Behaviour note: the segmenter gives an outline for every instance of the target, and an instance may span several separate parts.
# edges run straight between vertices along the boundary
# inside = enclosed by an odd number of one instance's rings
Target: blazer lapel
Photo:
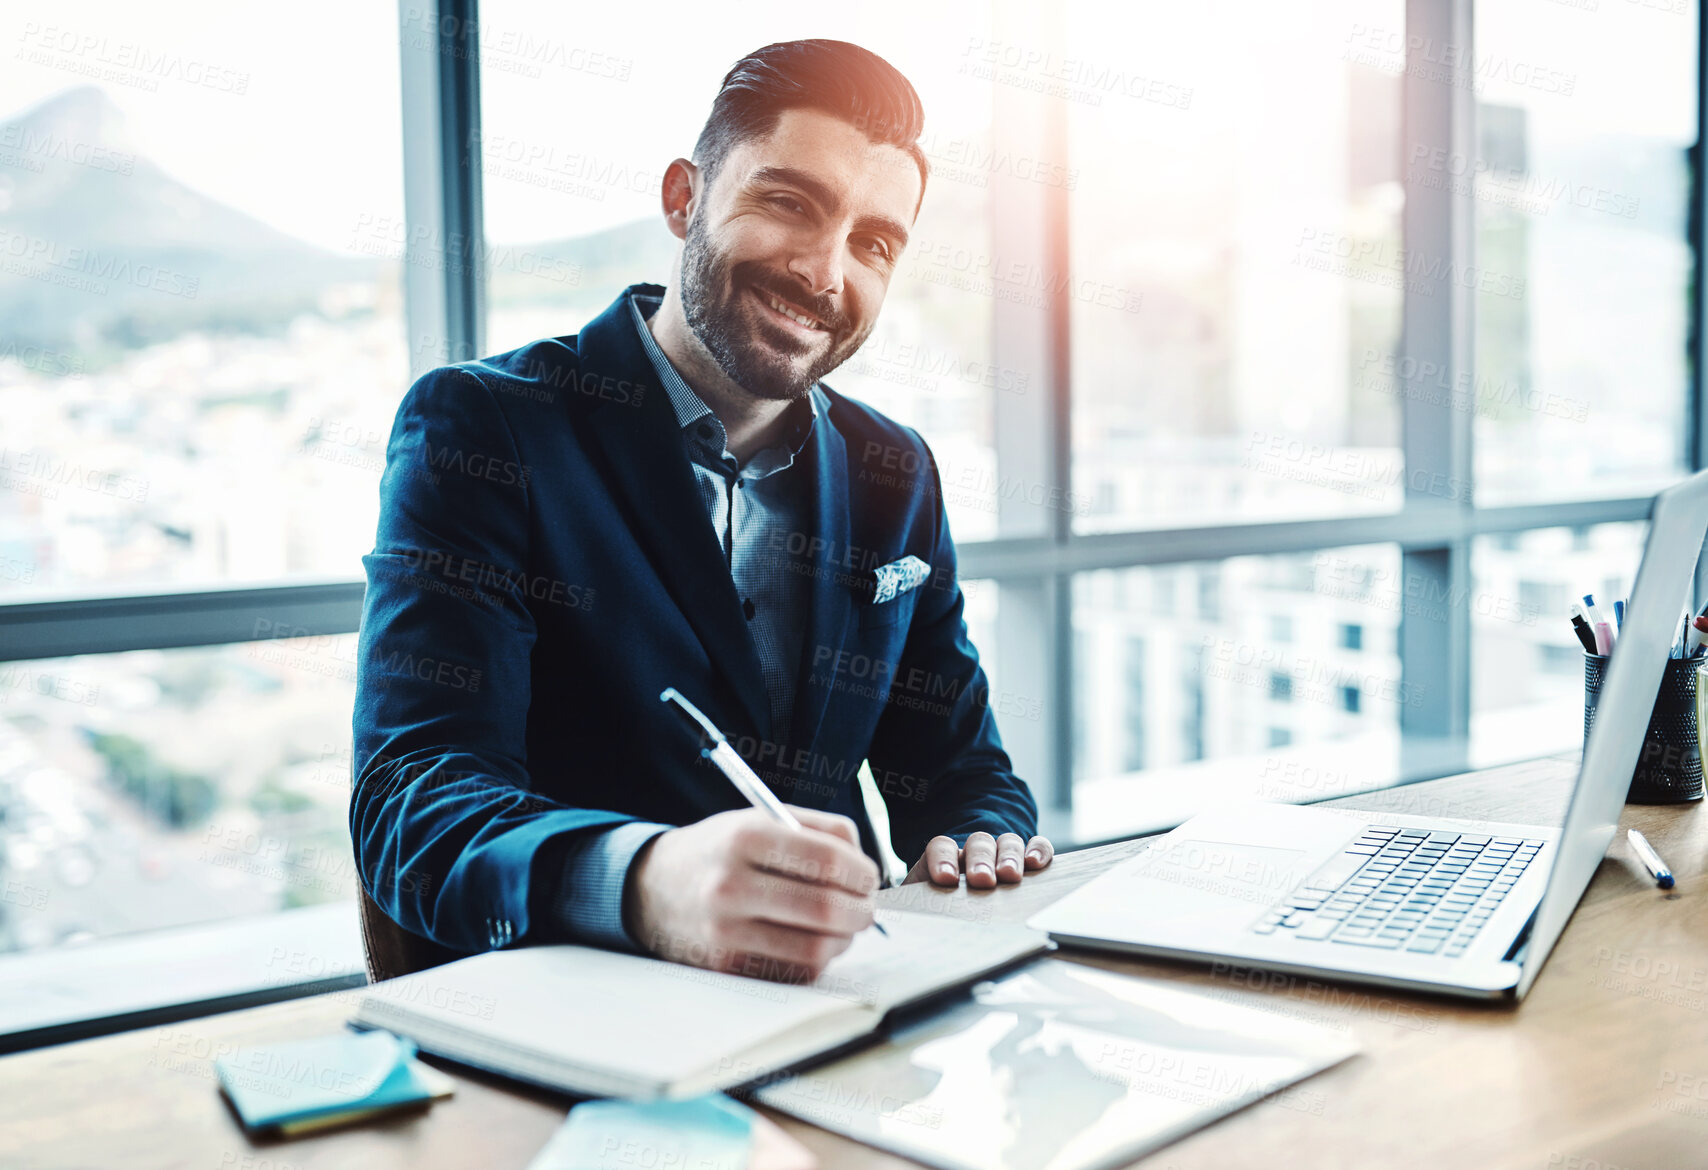
[[[791,756],[799,749],[810,749],[804,758],[810,760],[832,691],[835,657],[841,650],[854,603],[850,590],[837,580],[847,569],[841,562],[846,557],[850,535],[846,442],[831,420],[828,399],[821,395],[818,400],[820,413],[809,448],[814,491],[813,534],[823,539],[817,564],[808,576],[811,584],[808,630],[797,675],[791,733],[787,742]],[[796,797],[797,803],[810,803],[803,797]]]
[[[632,286],[581,331],[578,341],[578,376],[586,386],[589,379],[626,379],[629,385],[645,387],[639,402],[604,399],[588,414],[589,430],[607,460],[608,482],[628,525],[648,553],[654,567],[706,649],[711,661],[727,676],[753,731],[762,736],[771,719],[761,664],[718,538],[705,514],[686,447],[669,400],[635,331],[628,300],[638,286]]]

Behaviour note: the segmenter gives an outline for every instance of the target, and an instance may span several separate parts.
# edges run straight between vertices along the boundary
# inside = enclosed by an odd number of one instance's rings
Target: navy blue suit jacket
[[[383,911],[407,930],[465,953],[547,933],[539,910],[556,892],[559,859],[575,837],[638,819],[681,825],[746,804],[658,699],[672,685],[701,707],[786,802],[852,816],[869,854],[879,856],[859,794],[858,769],[867,758],[890,815],[893,849],[911,865],[931,836],[1036,831],[1036,803],[1000,745],[986,679],[967,634],[938,471],[920,435],[825,387],[827,406],[799,458],[813,485],[812,530],[792,542],[811,551],[811,602],[791,727],[781,743],[762,739],[769,712],[760,663],[721,547],[698,495],[683,437],[630,319],[629,296],[664,289],[633,284],[577,335],[542,340],[494,357],[436,368],[415,381],[399,406],[388,447],[375,552],[363,559],[368,581],[360,636],[350,828],[363,885]],[[931,578],[893,600],[875,604],[860,594],[861,574],[911,553],[931,567]]]

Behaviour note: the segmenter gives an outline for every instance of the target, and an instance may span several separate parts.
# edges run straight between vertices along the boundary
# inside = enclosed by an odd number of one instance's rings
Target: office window
[[[1183,657],[1182,688],[1184,692],[1184,714],[1181,726],[1181,761],[1188,762],[1203,759],[1205,750],[1204,744],[1205,689],[1203,667],[1206,650],[1202,644],[1186,647]]]
[[[1363,696],[1360,728],[1397,728],[1400,706],[1415,699],[1402,683],[1397,657],[1343,652],[1334,646],[1275,643],[1268,615],[1286,611],[1299,628],[1333,629],[1355,616],[1360,624],[1395,628],[1406,604],[1396,547],[1383,545],[1284,556],[1238,557],[1221,562],[1090,572],[1075,575],[1073,602],[1076,654],[1074,687],[1076,716],[1086,721],[1075,763],[1075,786],[1117,783],[1134,775],[1121,758],[1122,730],[1141,714],[1147,731],[1145,768],[1166,767],[1194,760],[1240,757],[1268,749],[1268,728],[1282,702],[1297,743],[1331,740],[1350,731],[1342,716],[1345,687],[1355,687]],[[1155,591],[1123,589],[1123,578],[1141,580],[1159,572],[1178,574],[1186,587],[1193,577],[1214,575],[1226,597],[1226,616],[1164,620],[1128,599],[1153,595]],[[1149,679],[1179,679],[1174,685],[1124,689],[1121,659],[1129,638],[1144,637]]]
[[[1165,570],[1152,573],[1152,609],[1160,617],[1170,617],[1174,615],[1176,600],[1176,580],[1175,575]]]
[[[297,574],[352,576],[372,543],[385,436],[407,375],[399,258],[403,238],[396,7],[307,2],[257,36],[252,15],[237,8],[110,5],[17,18],[0,92],[0,420],[0,593],[128,590],[288,578]]]
[[[346,819],[351,767],[350,714],[354,694],[355,634],[199,648],[0,663],[0,812],[0,953],[353,898],[356,887]]]
[[[1146,685],[1145,639],[1135,637],[1127,639],[1126,650],[1125,691],[1127,712],[1125,756],[1122,767],[1127,771],[1137,771],[1145,768],[1147,739],[1145,719],[1148,708],[1144,700]]]
[[[1685,234],[1689,185],[1686,151],[1696,140],[1696,5],[1563,5],[1543,0],[1475,4],[1478,157],[1420,159],[1424,181],[1471,185],[1477,225],[1475,479],[1481,503],[1629,490],[1646,491],[1685,472],[1691,255]]]
[[[999,366],[992,356],[989,199],[995,186],[1037,182],[1030,164],[992,149],[991,83],[945,63],[945,45],[958,57],[992,38],[989,9],[969,0],[926,7],[895,1],[803,14],[798,6],[772,2],[731,7],[707,24],[702,5],[670,0],[645,10],[569,10],[553,0],[486,0],[481,6],[483,55],[490,55],[481,83],[485,218],[491,261],[487,351],[500,352],[542,337],[573,334],[631,282],[675,283],[671,263],[679,243],[664,225],[659,199],[664,172],[674,157],[689,157],[719,84],[736,59],[766,44],[801,36],[849,40],[882,55],[914,83],[926,112],[927,130],[921,144],[933,169],[919,218],[897,266],[877,326],[857,355],[824,381],[920,430],[933,449],[956,539],[995,537],[1001,508],[1004,535],[1045,530],[1052,506],[1079,507],[997,467],[991,417],[993,398],[1042,393],[1043,370]],[[669,27],[694,27],[694,36],[659,36]],[[532,60],[500,47],[531,45]]]
[[[1076,703],[1070,715],[1073,757],[1076,761],[1092,757],[1094,750],[1092,745],[1093,723],[1090,704]],[[1073,632],[1074,646],[1074,659],[1076,663],[1088,663],[1094,659],[1092,635],[1081,629]],[[1106,667],[1105,663],[1099,662],[1100,675]],[[1109,732],[1112,738],[1114,731],[1112,727]],[[1113,751],[1105,747],[1105,753]]]
[[[1198,598],[1198,618],[1204,621],[1218,621],[1221,616],[1221,576],[1217,566],[1211,565],[1203,568],[1195,574]]]
[[[1124,790],[1194,760],[1242,769],[1272,746],[1393,733],[1403,713],[1444,721],[1469,682],[1474,729],[1528,751],[1576,734],[1581,662],[1548,608],[1589,589],[1610,598],[1629,580],[1641,524],[1586,524],[1570,502],[1544,518],[1567,527],[1480,537],[1475,509],[1441,522],[1439,544],[1419,546],[1402,506],[1400,316],[1423,297],[1398,232],[1408,192],[1475,170],[1477,320],[1475,353],[1477,501],[1619,491],[1681,472],[1686,419],[1682,144],[1695,140],[1694,16],[1657,5],[1478,5],[1477,134],[1437,158],[1400,158],[1406,17],[1400,2],[1123,10],[1072,0],[1059,28],[1029,24],[1022,0],[915,11],[893,3],[808,18],[774,3],[740,11],[690,39],[656,36],[701,14],[685,6],[566,13],[542,0],[487,0],[481,6],[480,134],[447,150],[481,165],[486,266],[484,353],[576,330],[629,282],[667,281],[677,243],[659,224],[658,181],[669,158],[688,152],[722,72],[745,50],[798,35],[837,35],[880,51],[920,86],[934,171],[921,221],[868,347],[828,381],[921,429],[938,454],[968,582],[967,620],[993,686],[1004,738],[1043,801],[1091,786]],[[415,305],[407,332],[398,291],[403,238],[395,9],[351,13],[320,6],[242,56],[234,18],[122,13],[100,22],[113,38],[201,55],[232,88],[77,84],[74,56],[27,40],[0,79],[0,241],[153,267],[148,287],[75,290],[27,266],[0,276],[0,604],[36,591],[157,591],[177,609],[160,643],[207,636],[187,583],[356,578],[373,533],[375,485],[411,342],[462,344],[463,325]],[[230,803],[201,762],[109,740],[78,783],[109,785],[182,834]],[[1360,547],[1253,556],[1245,533],[1217,525],[1358,512]],[[1420,605],[1426,617],[1474,607],[1471,650],[1400,667],[1398,615]],[[1396,540],[1411,553],[1471,559],[1476,589],[1407,592]],[[1034,71],[987,66],[984,50],[1019,34],[1077,78],[1045,94]],[[1060,343],[1070,378],[1053,401],[1045,372],[998,356]],[[411,168],[411,206],[430,206],[453,189],[438,166]],[[1145,527],[1205,526],[1178,538],[1184,562],[1160,564]],[[352,630],[355,609],[303,603],[318,631]],[[1410,431],[1412,467],[1447,456],[1427,426]],[[1041,241],[1069,240],[1067,272],[1032,263]],[[75,691],[52,679],[11,688],[32,705]],[[1300,548],[1298,529],[1283,524],[1259,535],[1263,548]],[[43,201],[41,184],[68,179],[92,199]],[[31,137],[32,120],[62,114],[73,133]],[[1067,482],[1040,482],[1060,446],[1072,455]],[[229,648],[162,652],[169,661],[240,656]],[[306,895],[278,873],[264,906]],[[1040,285],[1059,285],[1065,314],[1031,299]],[[28,935],[31,940],[105,933],[97,924]],[[431,34],[405,6],[405,45]],[[1072,707],[1049,710],[1065,665]],[[339,85],[300,83],[302,59]],[[1000,538],[1051,536],[1049,554]],[[474,58],[449,55],[453,80]]]
[[[1540,581],[1522,578],[1518,583],[1518,600],[1521,611],[1539,614],[1563,614],[1567,611],[1571,598],[1564,583],[1557,581]]]
[[[1404,265],[1400,229],[1399,126],[1405,20],[1400,0],[1359,0],[1313,5],[1125,6],[1070,0],[1064,59],[1145,79],[1144,87],[1069,104],[1072,242],[1076,294],[1070,300],[1074,403],[1074,488],[1099,504],[1074,522],[1083,531],[1270,517],[1395,510],[1404,490],[1393,352],[1399,329]],[[1368,46],[1374,28],[1397,34],[1398,50]],[[1108,484],[1115,484],[1114,508],[1102,507]]]
[[[1578,533],[1562,527],[1525,532],[1517,548],[1509,551],[1484,536],[1472,541],[1472,591],[1468,601],[1472,616],[1472,737],[1480,743],[1512,742],[1510,750],[1536,754],[1579,747],[1582,741],[1583,649],[1572,629],[1566,600],[1603,587],[1610,575],[1618,586],[1607,593],[1626,596],[1640,560],[1647,522],[1623,522],[1591,526]],[[1522,582],[1546,588],[1560,603],[1558,608],[1539,609],[1524,603]]]

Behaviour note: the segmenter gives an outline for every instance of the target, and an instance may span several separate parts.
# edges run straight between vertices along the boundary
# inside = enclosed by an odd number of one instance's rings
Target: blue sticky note
[[[640,1101],[594,1100],[574,1106],[563,1124],[532,1161],[527,1170],[632,1170],[636,1165],[687,1170],[746,1170],[753,1143],[753,1123],[757,1113],[719,1092],[688,1099]]]
[[[241,1048],[215,1059],[216,1076],[246,1126],[255,1129],[284,1126],[338,1115],[367,1113],[432,1098],[435,1089],[414,1060],[415,1044],[381,1029]]]

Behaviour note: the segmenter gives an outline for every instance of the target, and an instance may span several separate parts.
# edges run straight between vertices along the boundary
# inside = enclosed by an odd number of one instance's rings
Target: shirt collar
[[[662,297],[635,293],[630,296],[631,315],[643,346],[670,400],[680,428],[708,448],[715,457],[727,454],[727,435],[720,420],[679,374],[658,345],[646,322],[662,303]],[[754,453],[748,463],[767,466],[767,472],[788,467],[805,445],[815,426],[819,415],[817,401],[818,387],[816,383],[805,396],[790,405],[787,414],[789,426],[781,443]],[[773,468],[768,465],[779,459],[781,463]]]

